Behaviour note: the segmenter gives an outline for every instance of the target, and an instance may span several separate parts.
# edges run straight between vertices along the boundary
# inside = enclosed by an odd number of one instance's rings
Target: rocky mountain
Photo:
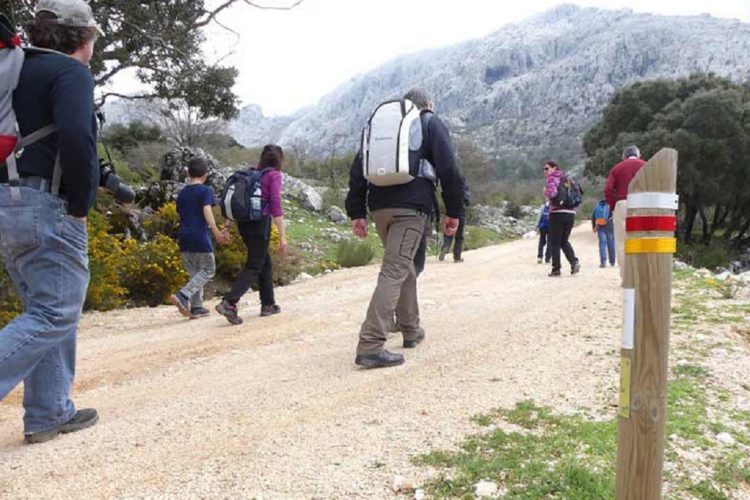
[[[230,130],[237,140],[249,146],[270,142],[306,149],[321,154],[334,149],[355,148],[359,131],[374,106],[384,99],[402,95],[410,86],[423,85],[434,95],[440,114],[444,116],[454,132],[477,142],[496,157],[514,159],[553,154],[575,161],[581,158],[580,138],[596,120],[617,89],[640,80],[683,77],[698,72],[711,72],[744,82],[750,75],[750,24],[705,16],[689,17],[671,17],[634,13],[628,10],[605,10],[564,5],[517,24],[511,24],[484,38],[449,47],[404,56],[351,80],[323,98],[318,104],[284,118],[264,118],[257,105],[245,108],[237,120],[230,124]]]

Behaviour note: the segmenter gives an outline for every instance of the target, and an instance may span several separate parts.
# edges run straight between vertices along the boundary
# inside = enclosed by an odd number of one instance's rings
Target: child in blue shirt
[[[216,224],[212,209],[216,203],[213,190],[205,185],[208,175],[208,167],[205,161],[196,157],[188,163],[189,182],[180,192],[177,201],[177,209],[180,219],[180,227],[178,237],[179,245],[184,267],[191,277],[190,281],[178,292],[171,296],[170,300],[179,310],[182,315],[191,319],[201,318],[209,315],[209,311],[203,307],[203,288],[214,277],[216,269],[214,251],[209,232],[209,227],[219,245],[229,242],[229,233],[220,231]]]
[[[542,264],[544,255],[544,262],[548,264],[551,260],[550,247],[548,244],[549,226],[549,203],[547,202],[540,206],[540,214],[537,223],[537,228],[539,231],[538,258],[538,263]]]

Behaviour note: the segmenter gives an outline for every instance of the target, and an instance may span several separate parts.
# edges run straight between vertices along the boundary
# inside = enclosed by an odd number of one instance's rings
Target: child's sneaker
[[[243,319],[238,316],[238,309],[236,305],[229,304],[226,300],[222,300],[216,307],[216,311],[227,319],[231,324],[235,325],[239,325],[243,323]]]
[[[190,307],[189,303],[189,299],[180,292],[171,295],[169,299],[171,303],[177,307],[182,315],[189,318],[191,315]]]
[[[208,309],[201,307],[194,307],[196,308],[191,308],[190,313],[191,311],[191,319],[197,319],[206,317],[210,315],[210,311]]]

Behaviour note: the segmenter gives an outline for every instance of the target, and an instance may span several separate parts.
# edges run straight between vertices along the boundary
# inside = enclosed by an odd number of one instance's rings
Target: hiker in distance
[[[611,211],[606,200],[600,200],[592,214],[592,230],[597,235],[599,243],[600,261],[600,268],[606,268],[608,259],[611,266],[615,266],[616,259],[615,252],[615,243],[614,228]]]
[[[605,198],[613,215],[614,233],[616,253],[616,258],[619,265],[621,279],[624,278],[626,225],[627,211],[627,197],[630,183],[646,162],[641,157],[641,152],[637,146],[632,145],[623,149],[622,161],[614,166],[610,171],[605,189]]]
[[[551,247],[548,242],[549,236],[549,202],[545,201],[539,208],[540,212],[536,226],[539,232],[537,259],[538,264],[544,263],[549,264],[551,261]]]
[[[552,264],[552,269],[548,276],[553,277],[561,277],[561,250],[571,266],[571,274],[577,274],[580,270],[580,263],[569,240],[575,222],[576,208],[580,205],[582,192],[577,184],[569,177],[563,171],[555,161],[547,161],[543,168],[546,179],[545,195],[550,205],[549,228],[549,241]]]
[[[215,308],[223,316],[232,324],[237,325],[244,323],[238,312],[238,304],[240,300],[254,284],[258,284],[261,303],[260,316],[272,316],[282,311],[275,301],[272,262],[269,249],[272,222],[277,227],[279,234],[279,252],[282,257],[286,254],[287,246],[283,216],[282,193],[282,170],[284,158],[282,147],[273,144],[264,146],[258,165],[254,168],[234,173],[228,180],[222,197],[221,206],[223,216],[228,220],[237,222],[238,230],[247,249],[247,259],[245,268],[236,279],[231,290]]]
[[[445,259],[445,255],[450,252],[452,244],[453,246],[453,257],[455,263],[460,263],[464,261],[462,256],[466,219],[465,213],[459,219],[459,225],[454,237],[453,235],[443,234],[443,243],[439,255],[439,260],[442,261]],[[464,204],[465,208],[469,206],[471,200],[470,188],[464,181]]]
[[[191,319],[196,319],[208,316],[210,312],[203,307],[203,289],[213,279],[216,269],[214,250],[209,233],[209,229],[219,244],[228,244],[230,239],[228,231],[218,229],[212,209],[216,204],[214,192],[211,187],[205,185],[208,178],[208,166],[206,161],[200,158],[194,158],[188,162],[188,183],[179,193],[176,204],[180,220],[178,239],[183,265],[191,278],[183,288],[170,297],[170,302],[176,306],[182,315]]]
[[[77,328],[89,284],[87,216],[94,203],[100,181],[100,169],[96,146],[97,132],[94,111],[94,79],[89,67],[99,30],[89,5],[81,0],[40,0],[36,5],[34,18],[26,28],[30,43],[48,51],[28,50],[25,61],[18,37],[13,37],[11,24],[3,15],[0,30],[0,140],[16,139],[16,122],[21,140],[0,158],[0,210],[0,254],[10,277],[24,304],[26,310],[0,331],[0,400],[4,398],[23,380],[24,430],[26,443],[39,443],[51,440],[60,434],[74,432],[90,427],[99,420],[95,409],[77,409],[70,397],[75,373]]]
[[[388,328],[395,311],[403,337],[403,348],[415,348],[426,336],[420,324],[415,264],[414,259],[422,240],[426,224],[432,213],[435,201],[436,182],[440,181],[447,214],[444,223],[444,234],[454,235],[463,214],[464,183],[456,162],[455,153],[447,127],[433,112],[433,103],[424,89],[413,89],[401,100],[384,102],[376,108],[363,131],[361,148],[351,167],[346,207],[355,236],[365,238],[368,234],[367,212],[371,211],[379,235],[386,249],[376,287],[360,331],[355,364],[367,368],[388,367],[403,364],[404,356],[384,349]]]

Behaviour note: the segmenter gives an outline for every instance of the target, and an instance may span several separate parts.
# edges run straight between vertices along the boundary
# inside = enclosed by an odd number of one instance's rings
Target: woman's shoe
[[[263,306],[261,308],[260,316],[263,317],[271,316],[277,314],[281,313],[281,309],[279,305],[273,304],[275,305]]]

